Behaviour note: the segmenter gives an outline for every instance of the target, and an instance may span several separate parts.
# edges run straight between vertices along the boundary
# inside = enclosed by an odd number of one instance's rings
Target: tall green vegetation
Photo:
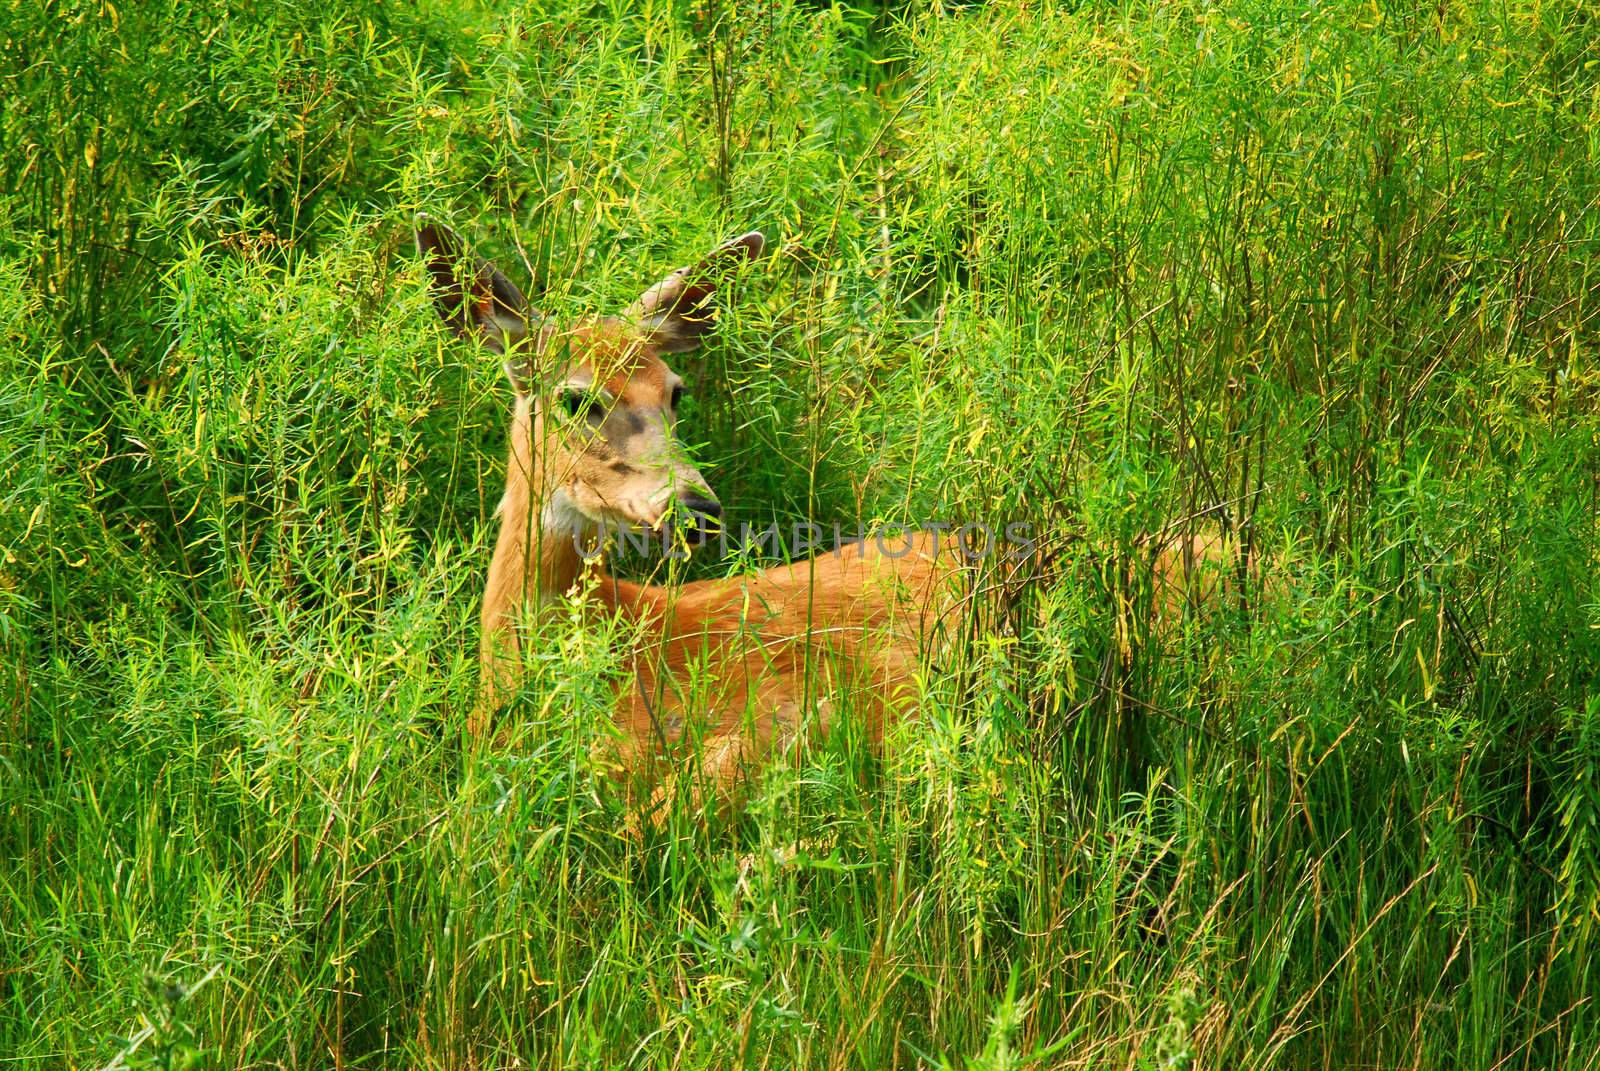
[[[1599,498],[1600,29],[1579,3],[1463,0],[1429,6],[1275,0],[1049,6],[454,3],[14,0],[0,11],[0,965],[0,1054],[21,1066],[307,1066],[1594,1067],[1600,1047],[1600,705],[1596,514]],[[542,624],[507,738],[490,747],[462,735],[475,684],[476,603],[500,481],[507,398],[495,360],[440,331],[407,242],[416,210],[443,216],[511,271],[551,316],[613,308],[720,238],[759,225],[781,251],[740,278],[712,345],[678,363],[695,392],[683,422],[732,521],[1030,520],[1049,541],[1043,572],[1014,579],[891,749],[872,757],[842,737],[780,764],[730,822],[680,812],[639,843],[589,766],[627,636],[573,615]],[[1141,532],[1202,521],[1236,530],[1269,575],[1152,636]]]

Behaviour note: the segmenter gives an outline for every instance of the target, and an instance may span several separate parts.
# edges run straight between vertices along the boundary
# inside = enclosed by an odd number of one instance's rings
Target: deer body
[[[752,231],[651,288],[620,318],[603,318],[562,331],[538,322],[515,287],[488,263],[466,260],[454,234],[429,223],[418,230],[418,247],[428,261],[441,314],[462,334],[475,333],[503,356],[516,393],[499,536],[489,571],[482,611],[480,699],[468,729],[481,734],[520,684],[519,619],[554,603],[592,571],[586,611],[626,618],[642,640],[628,654],[628,677],[618,693],[613,737],[604,747],[606,764],[619,776],[656,780],[655,770],[681,740],[697,745],[701,782],[725,799],[772,750],[786,746],[809,719],[824,734],[830,729],[832,696],[850,695],[871,741],[915,703],[917,673],[959,609],[958,566],[952,551],[926,536],[882,546],[868,540],[811,559],[749,575],[670,586],[643,585],[612,577],[584,554],[608,524],[705,533],[716,526],[722,510],[674,436],[681,383],[661,355],[691,349],[710,324],[707,307],[718,269],[760,253],[764,242]]]

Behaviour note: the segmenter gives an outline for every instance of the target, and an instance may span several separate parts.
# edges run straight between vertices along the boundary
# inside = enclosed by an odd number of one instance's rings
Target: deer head
[[[723,244],[697,264],[675,271],[648,289],[620,316],[597,317],[563,327],[542,319],[508,278],[490,263],[467,254],[460,239],[446,227],[419,218],[416,244],[429,269],[440,316],[460,335],[475,337],[500,356],[516,395],[511,468],[522,467],[545,528],[579,535],[606,526],[642,526],[653,530],[682,521],[691,542],[700,542],[720,523],[721,507],[676,435],[677,410],[685,389],[662,355],[691,351],[715,323],[710,302],[719,280],[734,264],[759,256],[766,242],[755,230]],[[508,502],[519,473],[508,472]]]

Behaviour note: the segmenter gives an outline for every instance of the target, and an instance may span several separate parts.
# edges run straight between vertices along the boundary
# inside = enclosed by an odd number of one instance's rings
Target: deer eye
[[[680,384],[674,387],[671,393],[670,402],[671,408],[675,411],[678,409],[685,395],[685,391],[683,386]]]
[[[562,391],[558,397],[559,406],[566,417],[591,419],[604,413],[603,402],[588,391],[573,389]]]

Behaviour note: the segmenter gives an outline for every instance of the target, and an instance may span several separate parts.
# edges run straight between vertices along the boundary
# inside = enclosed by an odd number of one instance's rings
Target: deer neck
[[[559,487],[559,474],[544,441],[542,419],[532,411],[528,398],[518,398],[513,422],[506,494],[500,509],[502,527],[497,557],[509,548],[508,557],[521,565],[520,585],[527,601],[539,607],[549,605],[571,590],[584,568],[586,551],[598,544],[598,526],[578,511]]]

